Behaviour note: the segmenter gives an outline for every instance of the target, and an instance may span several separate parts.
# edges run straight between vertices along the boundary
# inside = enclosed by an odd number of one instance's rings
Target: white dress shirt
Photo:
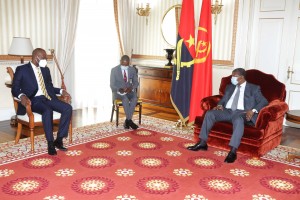
[[[240,85],[240,93],[238,101],[237,109],[240,110],[244,110],[244,95],[246,84],[246,82],[244,82],[244,83]],[[228,109],[231,109],[231,106],[235,95],[237,91],[237,87],[236,87],[232,95],[226,105],[227,110]]]

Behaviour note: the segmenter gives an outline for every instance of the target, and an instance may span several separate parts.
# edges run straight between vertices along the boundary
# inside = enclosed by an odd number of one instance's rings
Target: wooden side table
[[[300,124],[300,110],[291,110],[286,113],[286,120],[294,123]],[[298,153],[288,153],[287,158],[288,161],[294,160],[295,158],[300,159],[300,152]]]

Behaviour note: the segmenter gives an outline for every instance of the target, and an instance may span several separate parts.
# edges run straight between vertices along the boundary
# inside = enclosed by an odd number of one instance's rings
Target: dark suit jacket
[[[21,66],[17,66],[14,76],[12,86],[12,95],[17,98],[22,93],[26,95],[29,99],[32,99],[36,94],[38,90],[38,85],[34,72],[30,63],[30,62],[26,64]],[[57,98],[56,94],[60,94],[60,88],[57,88],[53,87],[50,71],[48,67],[41,67],[41,70],[45,84],[46,89],[50,97],[53,99]],[[25,107],[20,104],[19,102],[17,114],[22,115],[23,115],[27,112],[26,111]]]
[[[260,88],[260,86],[247,82],[246,85],[244,93],[244,107],[245,111],[255,109],[259,112],[261,109],[267,105],[268,105],[268,101],[267,100],[262,94]],[[236,86],[232,84],[228,84],[226,87],[224,96],[222,98],[219,102],[218,105],[222,105],[225,108],[226,105],[233,93],[236,87]],[[258,115],[259,114],[255,113],[252,118],[251,120],[254,124],[255,123],[258,116]]]
[[[134,90],[138,87],[139,83],[138,82],[137,71],[134,67],[130,66],[128,68],[128,73],[127,78],[128,76],[128,81],[126,84],[123,78],[123,76],[120,65],[117,66],[113,68],[112,67],[110,78],[110,86],[113,93],[113,100],[116,95],[119,89],[122,88],[129,87],[131,86]]]

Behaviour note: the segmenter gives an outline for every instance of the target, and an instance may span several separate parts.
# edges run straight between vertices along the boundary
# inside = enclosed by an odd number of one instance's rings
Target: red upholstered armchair
[[[288,106],[285,102],[286,92],[285,85],[277,80],[273,75],[264,73],[258,70],[252,69],[246,71],[246,80],[249,82],[260,86],[263,94],[270,103],[260,111],[256,122],[255,126],[251,126],[245,125],[245,129],[238,152],[252,156],[259,156],[263,155],[280,144],[282,134],[283,122],[284,116],[288,109]],[[227,122],[217,122],[213,127],[209,135],[208,141],[208,145],[226,150],[230,150],[229,143],[232,133],[232,124]],[[202,116],[197,116],[195,120],[194,137],[195,141],[199,141],[199,135],[204,117],[206,111],[215,107],[224,94],[226,85],[231,83],[231,75],[222,78],[219,90],[219,95],[210,96],[202,99],[200,105],[204,112]]]

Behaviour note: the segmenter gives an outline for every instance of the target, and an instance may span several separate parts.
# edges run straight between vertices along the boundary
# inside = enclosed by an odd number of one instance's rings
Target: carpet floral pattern
[[[174,128],[174,122],[143,116],[143,123],[138,130],[125,130],[121,128],[116,128],[114,123],[106,122],[79,128],[73,129],[73,144],[67,144],[69,150],[65,152],[59,151],[57,156],[48,156],[44,136],[36,136],[36,153],[30,153],[30,143],[28,139],[22,139],[17,146],[12,142],[0,144],[1,153],[0,158],[0,199],[32,199],[55,200],[80,199],[147,200],[172,199],[176,200],[235,199],[269,200],[290,198],[288,200],[299,199],[300,193],[300,170],[298,161],[287,162],[285,158],[286,154],[298,150],[280,146],[261,158],[254,158],[242,155],[238,155],[236,162],[232,164],[227,164],[223,162],[227,154],[225,151],[209,147],[208,151],[194,152],[185,149],[194,143],[191,129]]]

